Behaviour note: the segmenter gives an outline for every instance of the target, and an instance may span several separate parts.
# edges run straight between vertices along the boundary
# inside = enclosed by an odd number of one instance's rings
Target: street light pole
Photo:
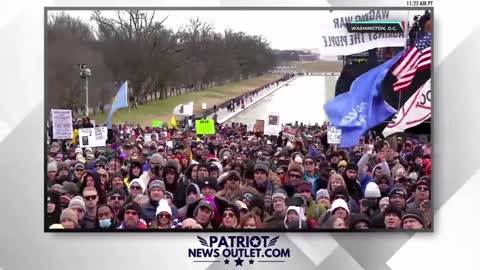
[[[91,70],[88,68],[87,68],[86,64],[81,64],[79,65],[80,69],[80,78],[84,80],[85,80],[85,85],[86,99],[85,110],[85,114],[88,118],[89,115],[89,111],[88,96],[88,80],[91,75]]]

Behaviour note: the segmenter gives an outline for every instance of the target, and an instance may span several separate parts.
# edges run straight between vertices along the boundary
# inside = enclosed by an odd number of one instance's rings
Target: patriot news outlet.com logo
[[[221,263],[227,265],[244,266],[249,265],[253,265],[256,263],[278,263],[285,262],[285,258],[290,258],[290,248],[274,248],[280,236],[273,237],[267,236],[211,236],[206,239],[197,235],[197,237],[203,248],[192,248],[188,249],[188,258],[194,258],[193,262],[199,262]]]

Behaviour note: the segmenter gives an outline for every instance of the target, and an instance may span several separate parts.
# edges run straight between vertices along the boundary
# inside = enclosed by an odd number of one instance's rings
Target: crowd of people
[[[372,132],[361,138],[357,147],[344,150],[327,143],[327,124],[311,126],[295,123],[286,128],[276,137],[248,131],[245,124],[217,124],[215,136],[199,136],[193,129],[186,127],[172,130],[131,125],[114,125],[105,147],[79,148],[77,137],[70,140],[53,140],[49,143],[47,161],[46,228],[54,229],[101,230],[164,229],[175,230],[198,229],[232,229],[307,230],[315,229],[336,230],[370,230],[429,229],[432,225],[432,212],[430,207],[431,167],[431,144],[421,139],[408,135],[385,139]],[[75,121],[75,130],[89,124]]]

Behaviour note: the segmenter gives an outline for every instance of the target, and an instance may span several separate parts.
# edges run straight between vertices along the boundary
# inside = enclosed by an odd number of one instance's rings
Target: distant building
[[[319,55],[313,54],[305,54],[297,56],[299,57],[299,61],[314,61],[319,60]]]

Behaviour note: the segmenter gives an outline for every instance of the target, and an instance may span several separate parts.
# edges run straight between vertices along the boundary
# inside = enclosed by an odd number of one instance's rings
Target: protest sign
[[[80,146],[81,148],[90,147],[102,147],[106,145],[106,141],[108,137],[108,128],[106,127],[97,127],[95,128],[85,128],[79,129],[79,136]]]
[[[318,32],[321,36],[321,41],[319,45],[320,49],[320,55],[349,55],[366,51],[374,48],[393,47],[404,47],[406,43],[407,33],[408,29],[404,29],[403,33],[349,33],[347,30],[347,24],[356,21],[399,21],[401,22],[408,21],[408,11],[394,10],[357,10],[353,11],[341,10],[335,10],[322,17]]]
[[[163,126],[163,121],[157,120],[153,120],[152,123],[152,128],[161,127]]]
[[[53,138],[56,139],[72,139],[73,137],[73,132],[72,111],[70,110],[56,109],[52,109],[51,112],[52,116],[53,128]]]
[[[327,129],[327,143],[330,144],[340,144],[342,130],[341,129],[337,129],[333,126],[328,126]]]
[[[264,134],[269,135],[273,135],[277,136],[281,130],[280,118],[279,113],[270,113],[267,117],[267,123],[265,126],[264,130]]]
[[[152,135],[154,135],[156,137],[157,141],[159,137],[157,133],[148,133],[144,134],[145,143],[146,142],[148,142],[152,141]]]
[[[215,134],[215,127],[213,119],[203,119],[199,120],[196,120],[196,133],[200,135],[211,135]]]

